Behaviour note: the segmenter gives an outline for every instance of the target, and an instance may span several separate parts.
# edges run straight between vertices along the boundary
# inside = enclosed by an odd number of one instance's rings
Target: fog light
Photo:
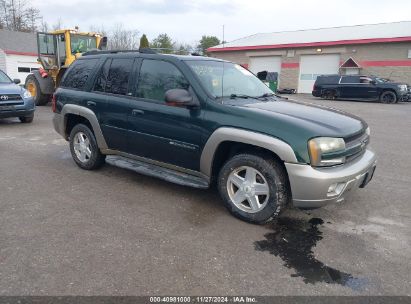
[[[343,183],[337,183],[330,185],[330,187],[328,189],[327,196],[329,197],[336,196],[340,195],[343,190],[345,187],[346,183],[345,182]]]

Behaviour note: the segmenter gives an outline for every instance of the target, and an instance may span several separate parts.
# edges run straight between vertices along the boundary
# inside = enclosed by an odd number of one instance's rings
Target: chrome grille
[[[18,94],[1,94],[0,92],[0,103],[2,102],[13,101],[22,100],[22,97]]]
[[[370,137],[364,132],[351,136],[345,139],[346,143],[346,162],[347,162],[351,161],[364,154],[368,145],[370,141]]]

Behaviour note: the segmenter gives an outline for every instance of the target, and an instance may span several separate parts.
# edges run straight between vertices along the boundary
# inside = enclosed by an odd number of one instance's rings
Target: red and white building
[[[37,41],[36,34],[32,33],[28,33],[5,30],[0,30],[0,69],[7,73],[12,78],[18,78],[24,83],[28,74],[34,70],[39,68],[41,66],[37,61],[38,56],[37,51]]]
[[[248,68],[255,73],[262,71],[279,72],[279,88],[293,88],[302,93],[310,93],[317,75],[328,74],[357,74],[374,75],[411,84],[411,21],[401,22],[351,26],[257,34],[239,39],[208,49],[211,56],[235,62]]]

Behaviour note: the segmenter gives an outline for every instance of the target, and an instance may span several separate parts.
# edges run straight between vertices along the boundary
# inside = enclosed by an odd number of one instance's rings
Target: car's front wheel
[[[19,120],[23,123],[32,123],[34,118],[34,115],[30,115],[32,116],[27,116],[19,117]]]
[[[218,180],[218,188],[225,205],[230,212],[235,216],[248,222],[260,224],[266,223],[276,218],[282,209],[286,206],[289,196],[287,177],[283,166],[270,155],[239,154],[230,159],[223,167],[220,172]]]
[[[394,92],[390,91],[386,91],[382,93],[380,97],[380,101],[387,104],[390,103],[396,103],[397,101],[397,96]]]
[[[105,157],[100,151],[98,147],[97,142],[93,133],[87,125],[81,124],[77,124],[70,133],[70,150],[73,158],[77,165],[82,169],[91,170],[99,168],[103,163],[104,165]]]

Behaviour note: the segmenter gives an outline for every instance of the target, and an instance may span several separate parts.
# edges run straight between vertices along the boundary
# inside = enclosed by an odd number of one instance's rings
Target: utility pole
[[[222,40],[223,47],[224,49],[225,39],[225,25],[222,26],[223,32],[223,42]]]

